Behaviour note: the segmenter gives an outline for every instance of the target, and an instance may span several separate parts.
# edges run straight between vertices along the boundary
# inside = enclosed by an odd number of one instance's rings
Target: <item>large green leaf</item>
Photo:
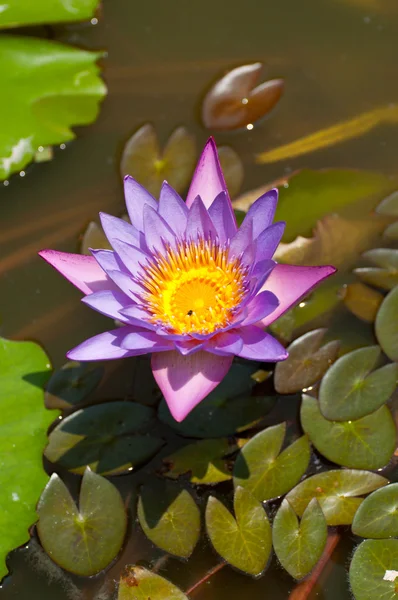
[[[388,293],[381,306],[376,317],[375,328],[377,338],[383,350],[391,360],[398,361],[398,321],[397,316],[398,312],[398,286]]]
[[[385,538],[398,536],[398,483],[394,483],[375,491],[369,496],[364,501],[357,511],[352,524],[353,533],[360,536],[368,538]]]
[[[309,503],[313,498],[317,499],[329,525],[339,525],[350,524],[358,507],[364,500],[359,497],[388,484],[388,480],[377,474],[367,471],[342,469],[344,470],[331,470],[317,474],[302,481],[292,490],[287,494],[286,498],[297,514],[301,517]]]
[[[43,493],[38,506],[39,520],[37,526],[40,541],[52,560],[65,569],[79,575],[91,576],[102,570],[113,560],[120,550],[125,536],[127,525],[127,517],[122,498],[116,487],[106,479],[87,468],[82,479],[78,509],[69,491],[58,475],[53,474]]]
[[[8,35],[0,36],[0,72],[2,84],[2,92],[0,98],[0,112],[8,117],[3,120],[0,132],[0,179],[4,179],[12,173],[20,170],[32,160],[39,147],[60,144],[76,137],[70,127],[92,123],[97,116],[100,101],[105,95],[106,87],[98,75],[99,69],[96,62],[102,54],[80,50],[50,41]]]
[[[94,14],[96,9],[99,4],[99,0],[36,0],[32,1],[28,0],[8,0],[2,5],[0,15],[0,28],[14,27],[24,25],[30,25],[47,23],[52,22],[61,22],[80,21],[90,19]]]
[[[222,502],[210,496],[206,509],[206,528],[211,541],[216,551],[228,562],[235,567],[249,574],[256,576],[262,573],[266,566],[270,556],[272,546],[271,527],[266,514],[261,504],[245,489],[238,487],[235,492],[234,501],[235,519]]]
[[[60,369],[51,376],[46,388],[45,399],[45,403],[48,408],[68,409],[78,404],[88,396],[99,384],[103,375],[103,368],[96,366],[94,367],[92,363],[81,363],[73,361],[69,361]]]
[[[275,426],[267,428],[254,436],[243,448],[236,459],[233,473],[235,486],[241,486],[248,489],[258,500],[263,501],[278,497],[292,489],[301,478],[307,469],[310,458],[310,445],[306,436],[302,436],[281,452],[286,430],[286,423],[282,423]]]
[[[287,500],[283,501],[275,517],[273,525],[273,543],[276,555],[284,568],[296,579],[301,579],[309,573],[321,557],[327,540],[327,524],[321,508],[318,502],[314,497],[305,509],[300,524],[294,511]]]
[[[141,566],[130,566],[122,576],[119,585],[118,600],[188,600],[187,596],[171,583],[161,576],[150,571]]]
[[[45,408],[43,400],[44,396],[43,389],[49,376],[51,366],[48,357],[38,345],[30,342],[15,342],[0,338],[0,453],[2,466],[0,474],[0,580],[7,572],[5,559],[9,551],[29,540],[28,528],[38,519],[35,508],[41,492],[49,479],[42,465],[42,453],[47,441],[46,434],[48,426],[59,415],[59,411],[50,411]]]
[[[398,592],[398,539],[392,539],[390,540],[366,540],[357,547],[351,562],[349,575],[351,587],[356,600],[396,600]]]

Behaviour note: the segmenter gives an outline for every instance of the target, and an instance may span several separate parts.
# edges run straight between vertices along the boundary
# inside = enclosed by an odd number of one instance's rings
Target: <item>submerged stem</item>
[[[210,578],[224,567],[228,563],[224,562],[221,562],[216,565],[211,569],[198,581],[191,586],[185,593],[186,595],[190,595],[191,594],[195,591],[203,584],[207,582]]]

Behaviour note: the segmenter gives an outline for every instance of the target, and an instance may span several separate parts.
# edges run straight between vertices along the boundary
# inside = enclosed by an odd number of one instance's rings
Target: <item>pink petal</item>
[[[274,293],[277,297],[279,301],[279,305],[274,312],[261,320],[259,324],[266,326],[275,321],[281,315],[311,291],[316,284],[336,272],[336,269],[332,266],[297,266],[293,265],[277,264],[270,274],[261,291],[268,290]]]
[[[155,379],[163,394],[174,419],[181,422],[193,408],[213,390],[227,374],[232,363],[233,356],[218,356],[202,351],[183,356],[177,351],[172,351],[152,355],[152,368]]]
[[[220,192],[226,192],[228,197],[226,185],[219,161],[216,145],[213,138],[210,138],[206,144],[197,165],[186,200],[186,204],[189,208],[197,196],[201,197],[207,209],[212,203]]]
[[[208,351],[220,356],[237,355],[242,351],[243,343],[240,334],[234,331],[226,331],[215,336],[208,341],[207,344]]]
[[[109,281],[105,273],[94,258],[90,256],[61,252],[53,250],[42,250],[38,254],[74,285],[86,295],[96,291],[109,288],[114,286]]]

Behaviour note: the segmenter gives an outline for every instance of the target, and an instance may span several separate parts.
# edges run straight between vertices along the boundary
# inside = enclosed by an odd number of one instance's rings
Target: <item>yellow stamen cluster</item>
[[[218,241],[201,239],[197,241],[181,241],[175,250],[169,246],[163,254],[156,254],[150,264],[143,267],[143,273],[138,280],[144,289],[143,300],[146,309],[151,316],[151,321],[165,326],[175,333],[180,334],[199,333],[204,334],[211,333],[228,325],[246,290],[245,283],[247,272],[238,258],[229,259],[229,249],[219,245]]]

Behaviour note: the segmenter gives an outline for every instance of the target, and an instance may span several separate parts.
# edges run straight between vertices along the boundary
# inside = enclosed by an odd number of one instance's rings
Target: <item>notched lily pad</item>
[[[367,538],[385,538],[398,536],[398,483],[394,483],[375,491],[367,497],[359,508],[354,518],[352,525],[352,530],[355,535]]]
[[[398,286],[387,294],[383,302],[376,317],[375,330],[377,339],[382,349],[389,358],[393,361],[398,362],[398,321],[397,317],[398,311]]]
[[[32,2],[20,2],[17,0],[10,0],[2,5],[2,9],[0,13],[0,28],[8,28],[27,25],[35,25],[47,23],[82,21],[91,18],[99,4],[99,0],[80,0],[77,2],[73,2],[62,0],[43,0]]]
[[[326,374],[322,380],[319,392],[319,404],[323,416],[330,420],[339,421],[354,421],[372,413],[383,405],[392,395],[396,387],[398,379],[398,365],[388,364],[378,369],[373,371],[381,356],[381,352],[379,346],[370,346],[355,350],[339,358]]]
[[[278,102],[283,92],[284,84],[283,79],[276,79],[265,82],[255,87],[260,77],[263,68],[261,63],[255,63],[240,66],[230,71],[219,80],[207,93],[202,106],[202,119],[206,128],[218,130],[230,130],[240,128],[253,123],[268,113]]]
[[[188,186],[196,164],[196,146],[194,138],[184,127],[179,127],[173,132],[162,151],[155,130],[151,124],[146,124],[133,134],[124,147],[120,168],[122,177],[126,175],[131,175],[153,195],[158,198],[162,183],[165,179],[178,193],[182,193]]]
[[[386,248],[377,248],[364,253],[363,258],[368,260],[376,266],[371,268],[367,267],[356,268],[354,271],[361,280],[377,287],[388,290],[392,289],[398,285],[398,250]]]
[[[351,562],[349,574],[351,587],[356,600],[396,600],[398,592],[398,574],[397,570],[398,562],[398,539],[392,539],[390,540],[364,540],[357,548]]]
[[[306,472],[310,458],[310,446],[306,436],[302,436],[281,452],[286,430],[286,423],[282,423],[268,428],[255,435],[241,450],[235,462],[233,474],[235,487],[241,486],[250,491],[258,500],[263,501],[278,497],[292,489]]]
[[[288,348],[289,355],[287,360],[276,364],[274,376],[274,384],[277,391],[282,394],[289,394],[297,392],[314,384],[321,379],[324,374],[337,357],[340,345],[339,341],[333,341],[328,343],[321,347],[321,344],[327,329],[317,329],[302,336],[293,342]]]
[[[169,581],[159,575],[140,566],[128,566],[121,577],[119,585],[118,600],[188,600],[186,595]]]
[[[200,511],[190,492],[174,482],[155,479],[142,487],[139,498],[137,515],[141,526],[145,534],[155,545],[169,553],[179,557],[188,558],[192,553],[199,538],[200,532]]]
[[[355,282],[344,286],[339,292],[344,304],[350,312],[360,319],[366,322],[372,323],[376,320],[377,313],[383,300],[383,295],[379,292],[360,282]]]
[[[235,197],[239,192],[243,183],[244,173],[244,169],[243,164],[239,156],[231,147],[225,146],[218,147],[218,154],[221,166],[224,176],[226,184],[230,197]]]
[[[238,487],[235,492],[234,501],[235,518],[219,499],[211,496],[208,500],[206,511],[206,526],[208,534],[213,546],[220,556],[237,569],[253,576],[259,576],[266,567],[271,553],[272,545],[271,527],[266,513],[263,507],[252,495],[248,490]]]
[[[114,559],[121,549],[127,528],[127,519],[123,501],[117,488],[107,480],[86,468],[82,481],[78,509],[69,491],[58,475],[53,474],[40,499],[37,510],[39,515],[37,529],[41,543],[52,560],[66,570],[78,575],[91,576],[103,570]]]
[[[396,432],[395,425],[390,412],[386,406],[382,406],[376,411],[360,419],[349,421],[332,421],[325,418],[322,414],[317,400],[304,394],[301,409],[301,423],[304,430],[317,450],[326,458],[335,463],[349,468],[366,469],[378,469],[387,465],[394,453]]]
[[[286,498],[296,513],[301,517],[312,499],[316,498],[320,505],[328,525],[342,525],[351,524],[356,511],[363,501],[362,496],[388,484],[388,480],[380,475],[368,471],[343,469],[326,471],[312,476],[299,483],[296,487],[287,494]]]
[[[286,499],[282,503],[275,517],[273,524],[273,544],[278,560],[289,574],[296,579],[302,579],[311,571],[321,557],[327,541],[327,524],[321,508],[317,500],[313,498],[305,509],[300,524],[294,511]]]
[[[87,363],[81,363],[73,361],[69,361],[59,370],[52,375],[46,387],[45,400],[45,404],[47,408],[67,409],[78,404],[93,392],[99,384],[103,375],[103,368]]]
[[[151,458],[161,447],[164,443],[162,439],[143,433],[142,429],[147,427],[154,415],[153,409],[131,402],[116,401],[93,406],[77,411],[61,421],[50,434],[49,443],[45,451],[45,455],[51,462],[55,462],[75,473],[82,473],[87,465],[100,474],[119,474],[130,470]]]

